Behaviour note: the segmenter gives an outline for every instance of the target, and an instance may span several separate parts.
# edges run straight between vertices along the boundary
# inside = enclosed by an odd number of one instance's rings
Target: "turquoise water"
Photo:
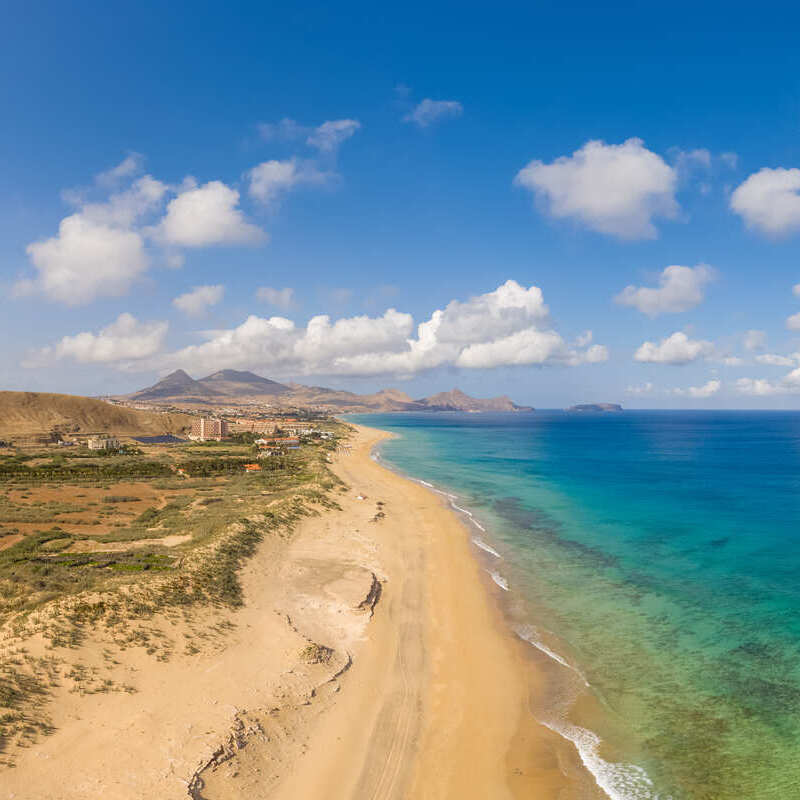
[[[581,415],[559,412],[527,414],[364,415],[356,420],[401,434],[381,447],[380,457],[402,471],[459,496],[455,503],[473,513],[471,528],[484,564],[507,589],[515,628],[560,675],[548,704],[532,710],[542,720],[574,743],[605,793],[614,798],[800,799],[800,414],[788,412],[626,412],[614,415]]]

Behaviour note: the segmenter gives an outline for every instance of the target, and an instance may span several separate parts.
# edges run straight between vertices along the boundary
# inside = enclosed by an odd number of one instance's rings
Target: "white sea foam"
[[[500,574],[493,570],[487,570],[495,584],[505,591],[509,591],[509,586],[507,580]]]
[[[543,724],[569,741],[575,746],[583,764],[595,779],[598,785],[611,800],[671,800],[671,798],[661,795],[655,791],[651,780],[644,769],[633,764],[613,763],[602,758],[598,752],[601,741],[600,737],[588,729],[560,720],[542,720]]]
[[[524,624],[515,626],[515,633],[522,639],[541,651],[560,664],[567,668],[577,672],[569,662],[542,642],[538,635],[537,630],[531,625]]]
[[[613,763],[605,760],[598,754],[602,739],[590,730],[573,724],[562,718],[557,717],[552,719],[541,719],[541,723],[572,743],[575,747],[584,766],[593,776],[598,785],[611,800],[672,800],[655,792],[652,782],[644,769],[633,764]],[[542,642],[535,627],[531,625],[520,625],[514,628],[517,635],[555,661],[578,675],[587,687],[589,686],[582,673],[564,658]]]
[[[663,796],[655,791],[651,780],[644,769],[633,764],[608,762],[598,754],[602,741],[599,736],[590,730],[570,723],[562,718],[540,719],[540,722],[574,745],[584,766],[593,776],[600,789],[612,800],[674,800],[668,796]],[[525,625],[515,629],[517,635],[558,663],[577,674],[588,688],[588,683],[580,671],[539,639],[533,626]],[[468,517],[481,531],[486,530],[474,518],[473,513],[453,502],[458,499],[457,495],[440,490],[428,482],[420,479],[413,479],[436,493],[448,498],[453,508]],[[509,591],[509,585],[506,579],[495,570],[487,570],[495,584],[505,591]],[[472,540],[475,545],[498,558],[500,554],[476,536]],[[373,453],[373,459],[380,460],[379,454]]]
[[[473,537],[472,542],[479,548],[497,558],[502,558],[502,556],[493,548],[485,542],[479,537]]]

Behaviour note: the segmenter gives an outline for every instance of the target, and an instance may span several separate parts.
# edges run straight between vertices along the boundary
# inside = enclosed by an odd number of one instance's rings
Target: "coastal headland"
[[[16,751],[13,768],[0,767],[0,799],[76,800],[94,796],[112,800],[145,797],[229,800],[241,797],[353,799],[540,798],[544,800],[586,797],[587,780],[568,744],[536,722],[529,710],[532,693],[544,690],[542,678],[503,623],[491,584],[473,553],[463,524],[435,493],[382,467],[369,454],[385,433],[357,426],[351,440],[330,457],[330,469],[340,481],[333,507],[303,518],[285,535],[264,537],[238,572],[243,602],[235,607],[216,604],[201,615],[171,613],[151,622],[151,636],[157,643],[191,638],[192,644],[158,659],[149,648],[132,646],[110,653],[105,637],[89,634],[74,646],[71,659],[80,661],[86,680],[54,680],[48,699],[49,731]],[[47,658],[42,636],[27,643],[24,653]],[[110,686],[131,686],[131,691],[103,691],[98,675]]]

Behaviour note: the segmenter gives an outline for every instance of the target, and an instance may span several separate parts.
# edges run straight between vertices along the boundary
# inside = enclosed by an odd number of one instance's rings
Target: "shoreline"
[[[556,746],[565,776],[580,784],[579,797],[603,800],[626,800],[631,797],[655,797],[652,783],[645,769],[624,759],[608,759],[609,745],[594,732],[596,717],[604,713],[597,698],[587,690],[590,686],[581,668],[558,652],[564,645],[555,634],[545,631],[545,637],[530,616],[530,609],[521,611],[518,597],[499,566],[506,557],[491,544],[491,534],[470,509],[461,505],[461,490],[432,483],[384,461],[378,452],[372,458],[390,472],[435,494],[447,511],[458,519],[470,545],[469,554],[481,567],[480,579],[498,612],[497,624],[513,639],[530,671],[531,697],[539,702],[531,702],[530,712],[537,726],[555,734],[559,740]],[[582,725],[570,720],[570,711],[581,707]],[[560,798],[572,797],[571,788],[565,788]],[[547,697],[558,698],[555,710]],[[522,793],[519,797],[540,796]]]
[[[355,425],[356,433],[346,451],[333,455],[331,467],[350,489],[335,496],[341,510],[325,510],[302,521],[291,536],[267,538],[240,573],[246,604],[237,610],[209,610],[208,630],[215,633],[194,653],[178,653],[164,663],[136,648],[118,654],[113,667],[104,656],[101,635],[84,645],[75,657],[137,687],[135,692],[79,696],[57,689],[52,701],[54,732],[23,751],[16,767],[0,773],[0,800],[78,800],[92,796],[123,800],[146,796],[224,800],[253,796],[282,800],[325,798],[329,800],[450,800],[455,797],[506,800],[569,800],[586,797],[588,772],[582,768],[569,743],[534,719],[530,703],[547,691],[547,679],[526,646],[505,624],[496,587],[472,550],[471,533],[440,495],[372,460],[372,448],[391,433]],[[180,636],[185,621],[163,619],[164,636]]]
[[[393,434],[348,422],[358,433],[350,455],[337,461],[337,474],[363,496],[380,490],[390,520],[402,508],[396,539],[382,541],[387,577],[380,603],[342,692],[341,703],[321,719],[297,772],[273,795],[276,800],[323,797],[359,800],[364,797],[403,800],[449,800],[454,797],[475,798],[565,800],[584,796],[594,782],[573,754],[571,744],[535,720],[530,709],[531,695],[545,690],[545,677],[537,672],[523,642],[516,639],[505,623],[488,575],[471,550],[471,533],[440,494],[386,467],[371,455],[375,446]],[[368,698],[377,705],[366,718],[362,712]],[[413,685],[400,687],[413,674]],[[405,690],[400,705],[394,695]],[[411,619],[402,612],[414,609]]]
[[[372,460],[394,476],[419,486],[426,492],[435,496],[445,513],[456,520],[462,532],[465,555],[477,568],[477,582],[490,604],[490,623],[513,652],[527,686],[526,716],[521,719],[509,751],[509,786],[515,799],[552,796],[564,800],[574,797],[608,799],[609,795],[601,787],[601,778],[590,769],[577,743],[563,732],[536,718],[533,708],[551,691],[562,692],[561,679],[553,679],[552,672],[564,668],[585,683],[585,679],[580,671],[537,638],[531,638],[527,629],[533,627],[513,613],[510,605],[508,580],[494,567],[505,558],[487,540],[487,530],[472,511],[459,505],[459,496],[447,487],[442,488],[388,464],[374,451],[379,442],[396,435],[389,434],[376,441],[371,451]],[[529,760],[529,772],[535,772],[542,759],[556,758],[562,781],[554,780],[552,786],[526,777],[526,770],[512,764]],[[353,427],[381,430],[347,421]]]

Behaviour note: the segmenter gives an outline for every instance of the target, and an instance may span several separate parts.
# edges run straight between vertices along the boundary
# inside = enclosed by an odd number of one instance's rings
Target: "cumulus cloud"
[[[676,395],[685,396],[697,399],[703,399],[708,398],[717,393],[721,387],[721,381],[717,379],[712,379],[703,385],[690,387],[683,389],[678,388],[673,390]]]
[[[718,361],[725,366],[730,367],[736,367],[741,366],[746,363],[741,357],[735,356],[722,356]]]
[[[173,299],[173,305],[184,313],[190,316],[199,316],[206,312],[210,307],[219,303],[222,299],[224,295],[224,286],[220,285],[205,285],[193,288],[190,292],[185,293]]]
[[[264,242],[268,236],[261,229],[247,221],[239,206],[240,192],[219,181],[212,181],[200,186],[190,185],[168,203],[166,214],[155,232],[157,238],[169,245],[191,248],[213,245],[240,244],[250,245]]]
[[[792,287],[792,291],[795,297],[800,297],[800,283],[796,284]]]
[[[789,330],[796,331],[800,330],[800,311],[788,317],[786,321],[786,326]]]
[[[239,327],[206,333],[206,341],[157,358],[148,365],[152,368],[216,369],[221,367],[260,369],[278,375],[331,375],[364,376],[388,374],[406,376],[437,367],[489,368],[506,365],[573,365],[605,361],[609,356],[605,346],[596,344],[586,348],[570,346],[552,326],[542,292],[537,286],[524,287],[511,279],[493,291],[463,301],[455,300],[434,311],[428,319],[416,325],[411,315],[390,308],[379,317],[359,316],[334,320],[328,315],[314,316],[303,328],[284,316],[248,317]]]
[[[748,226],[768,235],[777,236],[786,235],[800,230],[800,169],[770,168],[765,167],[750,176],[732,193],[730,203],[732,210],[743,218]]]
[[[634,358],[637,362],[681,365],[711,356],[715,350],[712,342],[701,340],[692,340],[685,333],[678,331],[658,342],[645,341],[636,351]]]
[[[286,310],[290,309],[294,304],[295,293],[293,288],[288,288],[278,289],[270,287],[261,287],[257,289],[256,295],[258,299],[276,307]]]
[[[69,201],[77,210],[60,221],[57,235],[29,244],[26,251],[34,271],[34,275],[17,282],[15,294],[41,293],[51,300],[71,305],[85,304],[99,297],[124,296],[154,261],[165,266],[181,266],[184,258],[179,248],[226,244],[254,244],[266,240],[266,233],[247,221],[239,206],[239,192],[218,180],[200,186],[190,177],[178,187],[170,186],[149,175],[133,178],[141,166],[141,157],[134,153],[119,164],[96,177],[94,188],[69,193]],[[101,200],[88,199],[102,191],[107,196]]]
[[[85,304],[99,296],[119,296],[125,294],[138,277],[147,270],[150,262],[144,237],[136,225],[142,218],[160,208],[167,186],[148,175],[134,182],[128,189],[111,194],[105,202],[80,202],[79,210],[61,220],[57,235],[28,245],[26,251],[36,272],[35,277],[20,281],[15,288],[17,294],[40,292],[52,300],[70,305]]]
[[[89,302],[98,296],[119,296],[125,294],[133,282],[150,266],[142,236],[134,231],[95,223],[80,213],[62,219],[57,236],[30,244],[26,250],[37,273],[36,278],[20,281],[16,288],[19,294],[41,291],[51,300],[71,305],[79,305]]]
[[[742,394],[757,396],[765,396],[782,393],[781,388],[777,385],[765,379],[741,378],[736,381],[737,391]]]
[[[44,366],[59,360],[70,359],[80,363],[115,363],[119,366],[154,355],[160,350],[168,329],[168,322],[140,322],[130,313],[121,313],[117,320],[96,333],[84,332],[71,336],[64,336],[59,342],[33,352],[23,364],[26,368]]]
[[[403,117],[403,121],[415,124],[421,128],[425,128],[445,119],[461,116],[463,112],[463,105],[457,101],[433,100],[429,98],[425,98],[410,112]]]
[[[800,389],[800,375],[794,375],[793,378],[786,377],[781,381],[774,382],[763,378],[742,378],[737,381],[736,386],[738,392],[742,394],[754,396],[766,396],[792,394],[797,393]]]
[[[251,169],[247,174],[250,183],[249,188],[249,193],[251,197],[266,205],[274,204],[282,194],[291,189],[304,184],[320,184],[324,183],[333,177],[332,173],[320,171],[312,162],[303,162],[293,158],[286,160],[272,160],[264,162]]]
[[[656,217],[674,218],[679,210],[675,197],[678,172],[655,153],[645,148],[641,139],[632,138],[619,145],[609,145],[601,141],[590,141],[570,156],[563,156],[548,165],[538,160],[532,161],[517,174],[514,183],[533,192],[548,214],[559,219],[574,219],[593,230],[625,239],[639,239],[656,238],[657,231],[652,219]]]
[[[705,286],[714,278],[714,270],[707,265],[702,264],[695,267],[674,265],[666,267],[660,275],[658,288],[628,286],[615,297],[615,301],[622,305],[630,306],[651,317],[664,313],[680,313],[698,306],[704,299]]]

